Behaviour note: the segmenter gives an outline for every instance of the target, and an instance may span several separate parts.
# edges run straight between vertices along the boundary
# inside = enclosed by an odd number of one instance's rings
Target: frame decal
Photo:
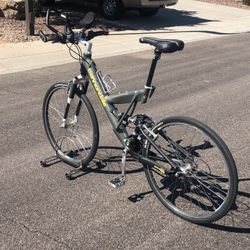
[[[88,73],[91,81],[93,85],[100,100],[104,108],[105,107],[107,106],[105,98],[101,90],[100,89],[96,80],[91,69],[92,68],[88,68]]]

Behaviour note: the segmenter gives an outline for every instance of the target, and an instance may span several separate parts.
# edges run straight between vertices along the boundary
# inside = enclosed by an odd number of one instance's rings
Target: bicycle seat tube
[[[151,86],[152,82],[156,67],[157,63],[161,56],[161,52],[159,52],[156,48],[154,51],[154,56],[152,60],[151,66],[149,72],[149,73],[146,84],[144,87],[145,88],[144,95],[141,102],[142,104],[146,103],[149,96],[149,95],[152,96],[154,89],[155,88]]]

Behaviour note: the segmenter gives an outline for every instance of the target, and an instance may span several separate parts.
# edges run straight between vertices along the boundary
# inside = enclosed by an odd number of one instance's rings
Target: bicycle
[[[219,135],[203,123],[192,118],[179,116],[165,118],[157,122],[145,114],[134,114],[136,107],[138,103],[144,104],[153,96],[155,89],[152,82],[157,62],[163,53],[172,53],[183,50],[184,46],[183,41],[173,39],[167,40],[145,37],[141,38],[140,42],[154,46],[154,54],[147,81],[143,89],[112,95],[111,91],[116,87],[110,76],[103,76],[92,59],[92,44],[90,40],[97,36],[109,34],[103,27],[98,32],[91,29],[95,19],[94,14],[90,12],[77,24],[81,31],[73,31],[73,25],[67,13],[59,13],[48,8],[46,18],[46,25],[53,33],[51,40],[41,31],[39,32],[41,39],[45,42],[49,40],[67,44],[71,55],[80,62],[81,69],[80,75],[75,77],[68,83],[56,83],[49,88],[45,96],[43,104],[43,120],[46,134],[50,143],[56,154],[62,161],[75,167],[79,170],[84,169],[94,157],[97,151],[99,140],[99,127],[95,111],[87,96],[89,84],[92,85],[112,126],[113,130],[123,147],[121,176],[110,181],[111,186],[118,188],[124,185],[126,180],[126,159],[128,154],[143,165],[147,181],[158,199],[174,214],[190,222],[198,224],[206,224],[220,219],[230,210],[235,201],[238,187],[238,177],[234,160],[228,148]],[[65,32],[60,32],[49,24],[52,11],[65,21]],[[116,104],[127,104],[126,112],[119,112]],[[133,132],[129,134],[127,130],[128,126],[133,128]],[[68,172],[67,177],[71,178],[72,172]],[[86,47],[83,53],[80,45]]]

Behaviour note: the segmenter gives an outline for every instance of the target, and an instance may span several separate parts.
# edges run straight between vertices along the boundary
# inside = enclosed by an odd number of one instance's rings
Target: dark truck
[[[133,9],[138,10],[141,15],[146,16],[152,16],[156,14],[158,12],[159,8],[176,4],[178,0],[124,0],[78,0],[78,2],[81,1],[84,5],[93,7],[97,7],[107,19],[114,20],[119,18],[123,12],[125,10],[129,10]],[[54,1],[56,0],[39,0],[39,2],[43,5],[50,5],[56,2]]]

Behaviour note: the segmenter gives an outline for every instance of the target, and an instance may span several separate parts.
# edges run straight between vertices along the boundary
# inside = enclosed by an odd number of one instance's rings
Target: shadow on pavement
[[[233,208],[228,213],[226,216],[216,223],[210,224],[204,226],[212,229],[219,230],[228,232],[241,233],[250,233],[250,205],[249,203],[250,193],[245,192],[241,191],[238,191],[236,202]],[[242,179],[239,179],[239,183],[246,182],[250,181],[250,178],[246,178]]]
[[[52,7],[60,11],[68,12],[72,12],[72,14],[78,16],[79,18],[83,17],[85,12],[92,11],[96,12],[97,20],[110,26],[113,26],[114,29],[118,31],[123,30],[139,30],[152,31],[162,29],[166,29],[171,27],[182,26],[191,26],[200,25],[204,24],[208,22],[218,22],[218,20],[212,20],[200,18],[195,16],[196,12],[194,11],[183,11],[172,9],[160,9],[156,16],[150,17],[143,17],[136,11],[130,11],[126,12],[120,20],[114,21],[110,21],[106,20],[100,15],[96,9],[90,8],[78,3],[56,2]],[[44,12],[48,7],[43,7]]]
[[[250,207],[249,203],[250,193],[238,191],[236,202],[228,214],[218,221],[214,223],[208,224],[203,226],[211,229],[237,233],[250,233]],[[123,148],[115,146],[99,146],[97,153],[95,157],[88,166],[80,170],[75,172],[69,180],[73,180],[90,173],[121,175],[121,157]],[[126,172],[128,175],[131,174],[138,173],[143,171],[143,166],[131,157],[127,157]],[[143,192],[134,194],[128,197],[129,200],[134,203],[138,202],[142,200],[148,195],[152,194],[154,192],[150,190],[150,191]],[[48,163],[50,163],[43,167],[48,167],[61,162],[61,160],[56,157],[50,157]],[[239,183],[246,184],[250,181],[250,178],[243,178],[239,179]],[[243,187],[245,191],[248,188]]]
[[[83,168],[78,171],[72,176],[71,180],[73,180],[89,173],[110,174],[121,174],[121,157],[123,148],[122,147],[110,146],[99,146],[96,155],[93,160],[89,163],[89,165]],[[127,159],[126,169],[126,173],[129,174],[137,173],[143,171],[142,165],[132,158],[133,157],[128,156]],[[63,162],[58,158],[56,156],[52,156],[41,162],[42,167],[49,167],[58,163],[59,163]]]
[[[205,33],[215,35],[228,35],[239,34],[237,33],[230,33],[220,32],[209,30],[180,30],[176,31],[170,28],[185,26],[183,27],[192,27],[204,25],[210,22],[219,22],[219,20],[212,20],[201,18],[196,16],[197,12],[195,11],[184,11],[176,10],[171,8],[161,9],[156,16],[150,17],[144,17],[140,15],[137,11],[130,11],[126,12],[120,20],[114,21],[105,20],[98,12],[97,9],[87,7],[82,4],[78,3],[60,2],[56,2],[52,7],[60,11],[66,12],[70,12],[72,17],[77,24],[84,16],[88,11],[92,11],[96,13],[96,21],[97,25],[104,24],[109,30],[114,31],[131,31],[131,33],[128,32],[120,34],[120,33],[109,34],[113,36],[122,35],[151,34],[160,34],[165,33],[169,34],[190,33]],[[43,7],[44,13],[48,7]],[[54,25],[63,25],[59,22]],[[138,33],[136,32],[138,29]]]
[[[128,27],[133,30],[152,30],[165,29],[170,27],[183,26],[190,26],[201,25],[208,22],[215,22],[218,20],[211,20],[200,18],[195,16],[196,12],[195,11],[189,12],[191,11],[182,11],[173,9],[165,9],[161,9],[157,15],[152,17],[143,17],[139,15],[136,11],[130,11],[124,14],[123,18],[115,22],[122,26]]]

